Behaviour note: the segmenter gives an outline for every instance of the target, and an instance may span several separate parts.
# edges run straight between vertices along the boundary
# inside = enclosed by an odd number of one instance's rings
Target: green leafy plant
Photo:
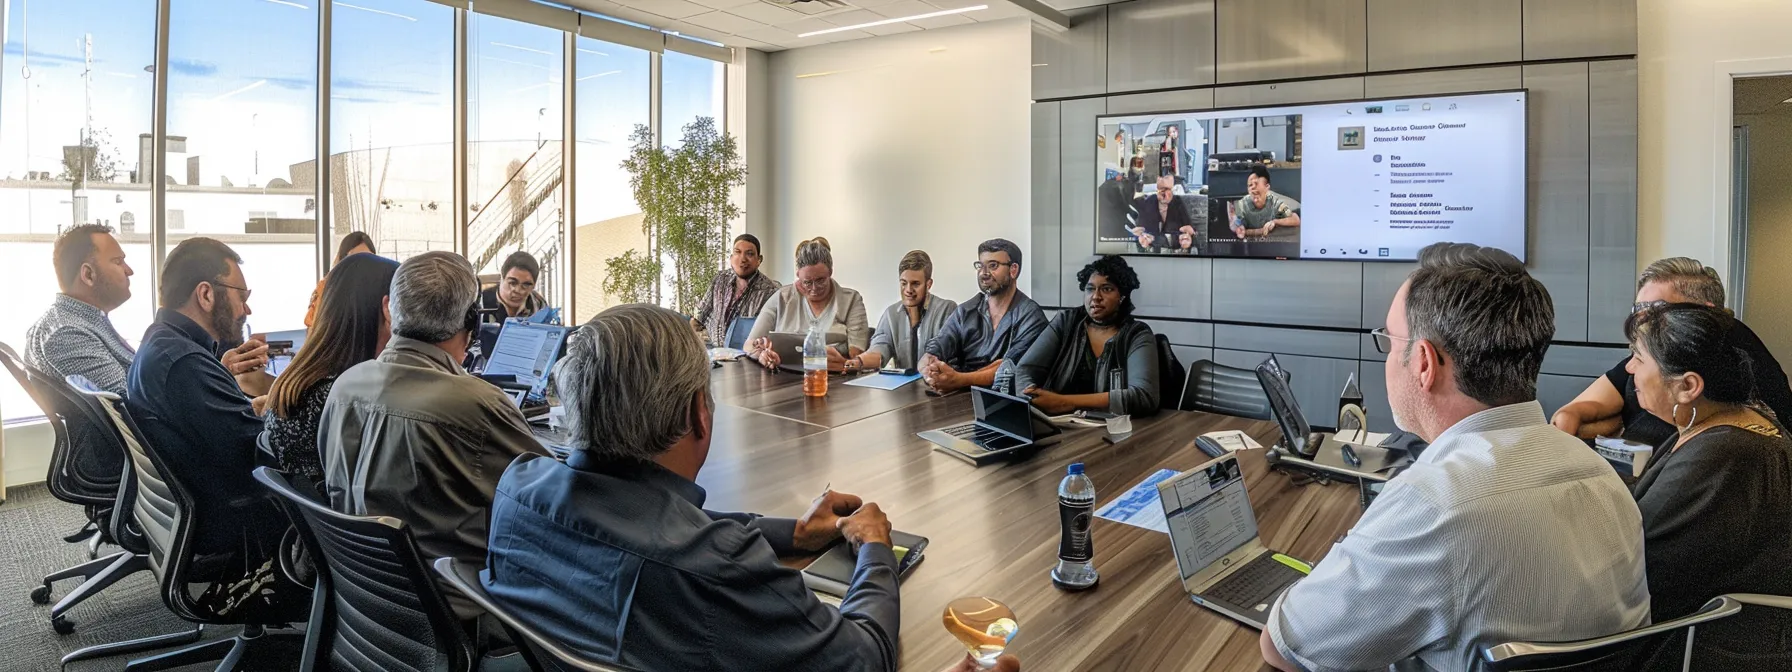
[[[734,136],[718,132],[714,118],[701,117],[682,128],[682,144],[676,148],[657,146],[650,128],[639,124],[631,136],[631,152],[622,165],[629,172],[631,190],[642,212],[642,228],[647,245],[605,260],[606,272],[602,290],[624,302],[650,302],[691,314],[707,289],[714,272],[726,259],[729,241],[729,222],[742,214],[730,197],[733,188],[744,184],[747,172]]]

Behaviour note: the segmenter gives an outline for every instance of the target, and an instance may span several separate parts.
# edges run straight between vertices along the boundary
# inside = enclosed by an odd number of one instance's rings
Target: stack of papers
[[[1178,475],[1177,470],[1161,469],[1113,501],[1096,510],[1097,517],[1167,534],[1168,529],[1160,499],[1157,485]]]
[[[724,347],[715,347],[709,349],[709,355],[712,361],[733,361],[745,356],[745,351],[740,349]]]
[[[1262,449],[1261,445],[1244,432],[1240,430],[1224,430],[1205,433],[1203,436],[1211,439],[1230,452],[1236,452],[1240,450],[1249,450]]]
[[[875,374],[861,377],[848,381],[845,385],[864,387],[883,390],[894,390],[921,379],[921,374],[904,375],[879,372]]]

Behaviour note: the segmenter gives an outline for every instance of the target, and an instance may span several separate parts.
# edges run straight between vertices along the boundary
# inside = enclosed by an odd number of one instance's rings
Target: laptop
[[[1314,431],[1305,418],[1283,371],[1274,355],[1270,355],[1255,371],[1268,400],[1273,415],[1282,432],[1286,452],[1279,457],[1280,461],[1352,478],[1375,481],[1385,481],[1392,477],[1394,470],[1410,464],[1411,459],[1406,451],[1339,441],[1334,434]]]
[[[974,421],[918,433],[919,437],[935,444],[935,449],[977,465],[982,465],[1027,449],[1045,445],[1045,439],[1061,433],[1043,413],[1032,407],[1030,399],[1006,394],[982,387],[971,387],[974,415]]]
[[[1271,607],[1282,592],[1311,571],[1307,564],[1263,546],[1236,455],[1228,453],[1157,485],[1181,584],[1195,603],[1262,630]]]
[[[771,349],[780,355],[780,370],[803,373],[803,345],[807,333],[771,332],[767,335],[771,343]],[[827,345],[835,348],[844,355],[847,351],[847,343],[845,334],[829,331],[826,335]]]
[[[480,376],[502,388],[523,392],[511,396],[525,412],[538,408],[545,412],[547,404],[545,393],[549,375],[562,351],[569,329],[562,326],[535,323],[513,318],[505,322]]]

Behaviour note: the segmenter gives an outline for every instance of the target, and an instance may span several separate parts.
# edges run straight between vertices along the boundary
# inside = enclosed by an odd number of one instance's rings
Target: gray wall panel
[[[1210,88],[1185,90],[1112,96],[1107,97],[1109,114],[1147,113],[1169,111],[1203,110],[1212,108],[1214,101],[1214,90]]]
[[[1336,359],[1283,354],[1276,354],[1279,364],[1291,374],[1291,387],[1304,415],[1310,424],[1327,427],[1336,426],[1338,397],[1350,375],[1358,372],[1358,361],[1351,359]],[[1215,362],[1224,365],[1252,370],[1267,357],[1269,353],[1220,349],[1215,348]]]
[[[1369,329],[1385,326],[1386,317],[1395,295],[1409,274],[1417,268],[1417,263],[1363,263],[1363,273],[1361,327]]]
[[[1380,361],[1362,361],[1359,365],[1359,387],[1364,394],[1365,408],[1369,427],[1372,432],[1392,433],[1397,430],[1392,415],[1391,406],[1387,395],[1386,384],[1385,363]]]
[[[1602,375],[1629,355],[1628,348],[1552,345],[1547,352],[1542,367],[1542,373],[1576,376],[1595,377]]]
[[[1518,89],[1523,87],[1523,72],[1521,66],[1503,66],[1368,76],[1365,82],[1365,97],[1372,98],[1482,92]]]
[[[1105,98],[1066,100],[1060,103],[1061,144],[1060,149],[1060,285],[1058,305],[1079,303],[1080,290],[1076,286],[1074,273],[1093,258],[1095,203],[1093,170],[1096,148],[1094,142],[1096,117],[1106,112]]]
[[[1128,262],[1141,278],[1141,286],[1132,296],[1137,315],[1144,316],[1208,319],[1212,318],[1211,260],[1204,258],[1190,259],[1186,258],[1137,256],[1129,258]],[[1066,268],[1064,272],[1071,276],[1068,281],[1075,283],[1074,270]],[[1075,300],[1082,298],[1080,292]]]
[[[1458,66],[1521,60],[1523,49],[1522,0],[1367,0],[1367,63],[1369,71],[1379,71]]]
[[[1110,6],[1108,14],[1107,92],[1120,92],[1211,85],[1215,81],[1214,58],[1214,0],[1137,0]]]
[[[1544,60],[1637,54],[1637,0],[1526,0],[1524,4],[1524,60]],[[1738,15],[1736,21],[1748,21],[1747,15]]]
[[[1546,416],[1552,415],[1563,406],[1570,402],[1590,385],[1596,378],[1545,374],[1539,376],[1537,394]]]
[[[1554,300],[1558,340],[1583,341],[1587,338],[1588,150],[1588,71],[1586,62],[1525,66],[1525,85],[1529,89],[1528,198],[1528,264],[1533,275],[1544,283]]]
[[[1200,346],[1205,347],[1213,345],[1213,325],[1209,323],[1185,322],[1166,320],[1142,319],[1146,324],[1151,327],[1154,333],[1167,336],[1173,345],[1184,346]]]
[[[1361,324],[1362,281],[1363,263],[1335,262],[1215,259],[1213,263],[1213,318],[1219,320],[1275,324],[1279,323],[1351,328],[1359,328]]]
[[[1214,90],[1214,106],[1220,108],[1353,100],[1363,98],[1363,77],[1342,77],[1322,80],[1223,87]]]
[[[1106,91],[1107,59],[1107,8],[1100,6],[1064,12],[1072,20],[1072,29],[1055,33],[1033,24],[1032,51],[1032,87],[1034,100],[1101,94]]]
[[[1347,359],[1357,359],[1359,334],[1342,332],[1219,324],[1214,326],[1214,346],[1221,348],[1248,350]]]
[[[1060,276],[1062,272],[1060,206],[1060,139],[1064,136],[1060,118],[1060,102],[1033,103],[1031,110],[1031,158],[1032,170],[1031,215],[1031,238],[1030,249],[1023,250],[1030,282],[1026,292],[1043,305],[1059,305]]]
[[[1590,164],[1588,260],[1589,283],[1588,342],[1623,343],[1622,325],[1634,296],[1634,278],[1637,272],[1636,261],[1638,198],[1638,68],[1635,60],[1593,62],[1589,64],[1589,156]]]
[[[1217,82],[1227,83],[1364,73],[1367,64],[1365,43],[1367,16],[1365,0],[1218,0],[1216,6]]]

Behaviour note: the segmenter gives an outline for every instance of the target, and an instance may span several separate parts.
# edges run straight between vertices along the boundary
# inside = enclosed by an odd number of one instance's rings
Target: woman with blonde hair
[[[797,269],[795,281],[780,288],[761,308],[747,342],[747,354],[768,368],[775,369],[782,363],[781,356],[770,347],[769,333],[806,333],[813,322],[819,321],[828,333],[830,343],[845,342],[848,349],[844,352],[829,346],[829,364],[831,370],[844,370],[847,359],[858,356],[869,346],[870,332],[866,310],[861,295],[855,290],[842,287],[832,279],[833,261],[828,240],[818,237],[802,242],[796,250],[795,259]]]

